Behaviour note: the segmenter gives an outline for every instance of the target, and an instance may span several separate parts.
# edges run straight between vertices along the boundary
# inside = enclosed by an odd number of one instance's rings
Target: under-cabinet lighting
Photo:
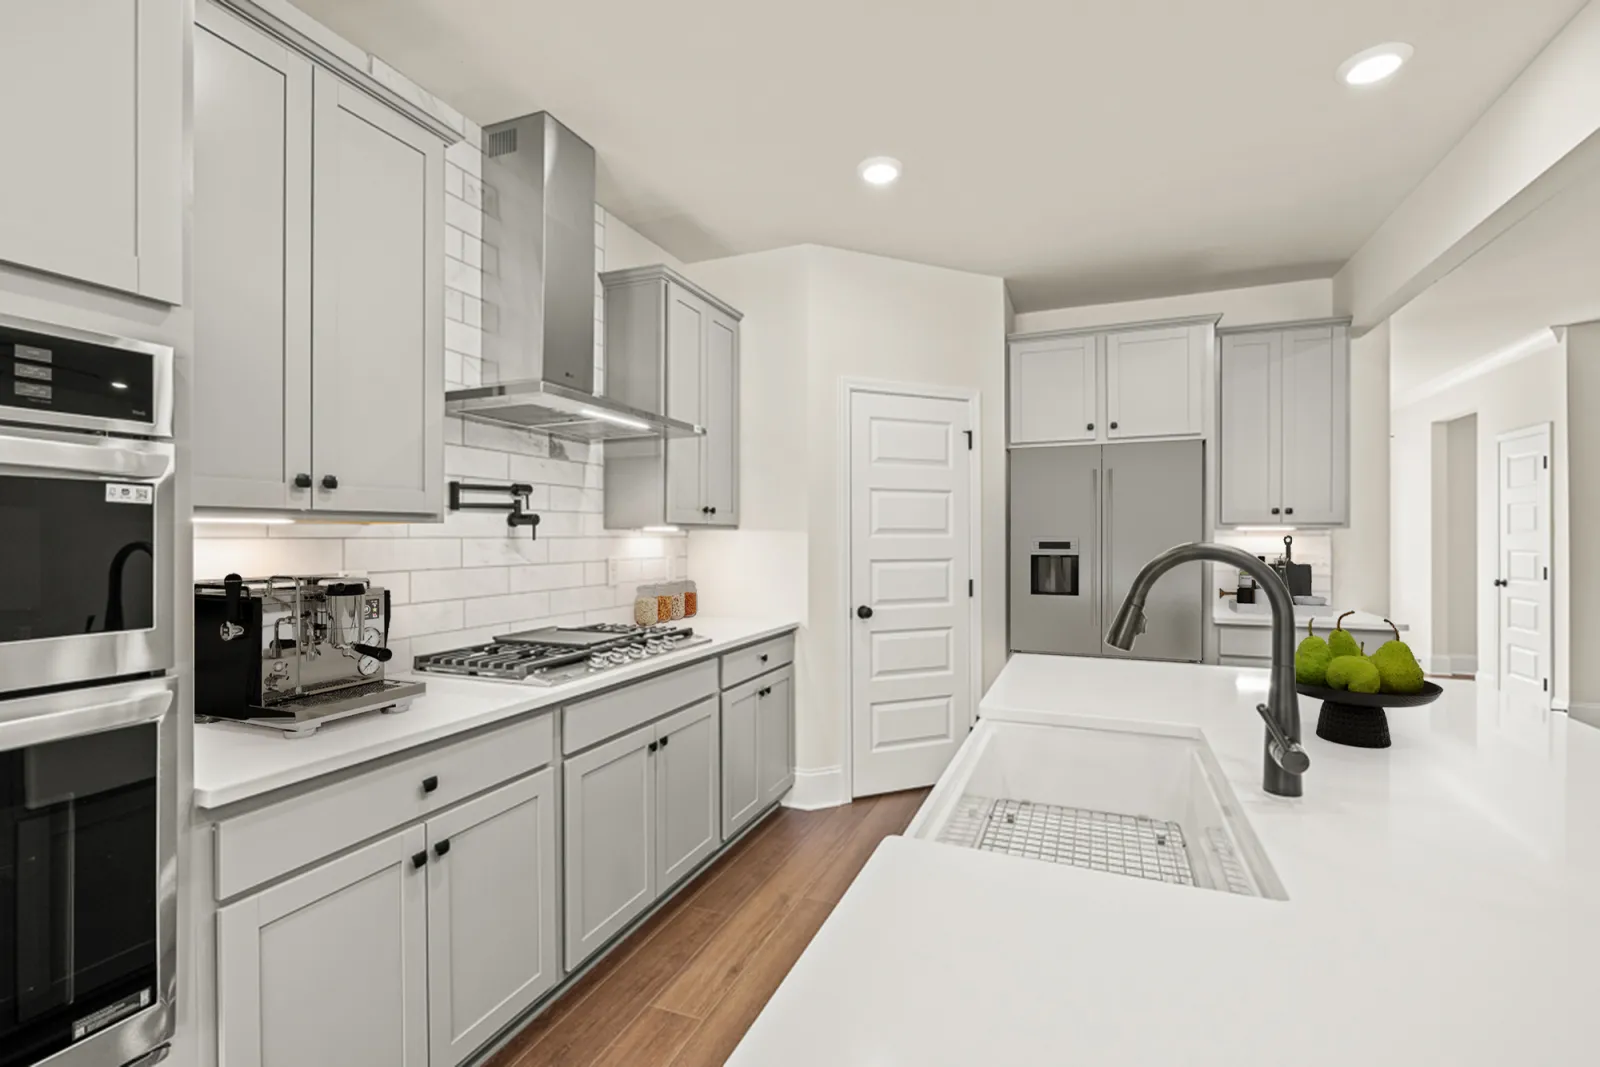
[[[111,381],[110,385],[113,389],[124,390],[130,388],[126,382],[118,381]]]
[[[676,534],[682,532],[679,527],[671,525],[652,525],[642,527],[640,532],[650,534]]]
[[[230,524],[239,525],[287,525],[294,524],[296,519],[281,517],[222,516],[194,515],[191,520],[193,524],[222,525]]]
[[[1294,526],[1241,526],[1233,528],[1236,533],[1289,533],[1296,532],[1298,528]]]
[[[650,430],[650,425],[642,421],[590,408],[581,408],[578,413],[585,417],[608,422],[629,428],[641,430]]]

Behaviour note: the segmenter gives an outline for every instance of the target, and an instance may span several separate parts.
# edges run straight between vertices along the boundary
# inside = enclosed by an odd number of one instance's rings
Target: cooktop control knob
[[[602,670],[609,666],[609,662],[604,653],[597,652],[590,655],[588,662],[588,666],[591,671],[598,670]]]
[[[634,660],[646,658],[647,653],[644,644],[640,643],[635,643],[627,646],[627,654],[629,658]]]

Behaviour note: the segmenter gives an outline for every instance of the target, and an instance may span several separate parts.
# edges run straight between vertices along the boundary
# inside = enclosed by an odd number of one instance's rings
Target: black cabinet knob
[[[322,488],[326,490],[336,490],[339,484],[336,476],[331,475],[324,475],[321,481]]]
[[[662,737],[659,741],[659,747],[663,749],[667,746],[670,740],[670,736]]]
[[[702,514],[709,514],[710,510],[709,506],[702,506],[701,510]]]
[[[769,658],[769,654],[762,654],[759,656],[759,660],[762,664],[768,662]]]
[[[873,611],[869,606],[861,605],[856,610],[856,615],[861,619],[870,619],[873,615]]]
[[[422,789],[423,793],[428,794],[437,790],[439,783],[437,776],[428,776],[422,782]]]
[[[309,473],[297,473],[293,480],[293,485],[297,488],[304,489],[313,487],[313,479]]]
[[[1091,422],[1087,424],[1086,430],[1093,432],[1095,428],[1095,423]]]
[[[717,507],[713,506],[709,508],[709,513],[713,515],[717,514]]]
[[[1280,514],[1281,509],[1277,507],[1273,507],[1271,510],[1271,514],[1276,515]]]
[[[425,865],[427,861],[427,851],[416,852],[411,858],[413,869],[419,869]]]
[[[448,838],[437,843],[434,847],[434,851],[436,856],[441,858],[449,853],[451,844]]]
[[[1294,514],[1294,509],[1291,507],[1285,509],[1285,514],[1290,515]]]
[[[1113,421],[1109,424],[1109,428],[1112,430],[1118,429],[1119,424],[1117,421]]]
[[[652,741],[647,746],[648,753],[655,753],[659,746],[659,742]]]

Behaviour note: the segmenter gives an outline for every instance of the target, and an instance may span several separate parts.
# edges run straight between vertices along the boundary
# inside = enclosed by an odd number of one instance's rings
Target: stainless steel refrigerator
[[[1206,604],[1203,566],[1197,562],[1176,568],[1156,582],[1146,606],[1148,629],[1130,653],[1106,645],[1105,632],[1140,568],[1152,557],[1176,544],[1204,539],[1204,444],[1198,441],[1022,448],[1011,450],[1009,483],[1010,539],[1009,647],[1013,651],[1200,662]]]

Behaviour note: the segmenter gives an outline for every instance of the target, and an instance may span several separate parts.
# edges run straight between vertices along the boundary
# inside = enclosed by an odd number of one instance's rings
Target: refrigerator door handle
[[[1104,549],[1104,544],[1101,534],[1102,513],[1099,480],[1099,467],[1091,468],[1091,497],[1094,507],[1093,526],[1095,537],[1098,542],[1094,563],[1097,568],[1101,566]],[[1103,651],[1104,630],[1099,592],[1099,574],[1095,574],[1090,576],[1096,583],[1096,594],[1094,598],[1094,626]]]
[[[1101,601],[1103,613],[1113,613],[1117,607],[1111,603],[1113,514],[1113,479],[1114,469],[1108,466],[1105,471],[1105,497],[1103,506],[1104,522],[1102,533],[1102,572]]]

